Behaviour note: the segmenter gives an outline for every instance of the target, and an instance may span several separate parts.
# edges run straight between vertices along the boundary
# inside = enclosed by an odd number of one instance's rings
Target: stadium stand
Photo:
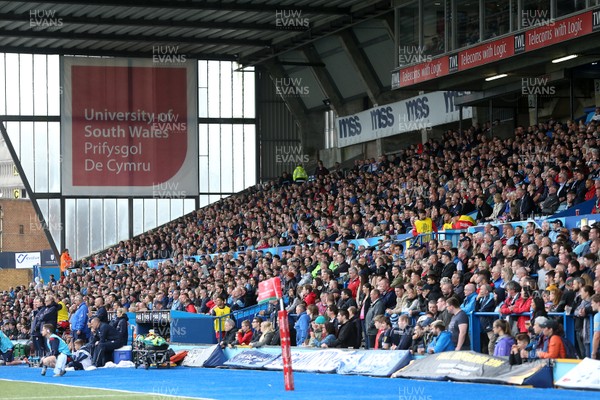
[[[29,339],[38,318],[49,309],[40,300],[52,293],[73,316],[78,306],[75,298],[80,292],[91,316],[98,312],[97,296],[103,298],[108,312],[123,307],[130,311],[173,310],[210,314],[220,296],[232,311],[256,305],[257,284],[264,279],[280,277],[286,289],[286,304],[308,304],[312,335],[337,334],[354,319],[378,332],[377,340],[394,349],[403,342],[395,314],[408,313],[411,317],[429,312],[428,318],[420,318],[414,329],[425,329],[424,337],[412,336],[413,345],[424,339],[424,349],[431,340],[430,321],[445,320],[455,342],[459,325],[469,323],[469,318],[455,321],[461,310],[445,311],[445,302],[454,296],[468,314],[485,309],[508,316],[511,337],[526,334],[543,350],[543,324],[529,316],[547,317],[549,311],[572,315],[576,334],[571,333],[579,357],[590,356],[589,316],[593,313],[591,297],[600,290],[600,229],[596,224],[568,230],[550,218],[539,228],[532,222],[514,227],[510,224],[542,213],[546,200],[558,191],[558,209],[575,207],[587,197],[598,203],[600,126],[594,120],[587,123],[549,121],[543,125],[515,128],[514,137],[504,140],[488,137],[485,130],[474,126],[462,132],[447,132],[441,141],[429,140],[422,148],[412,147],[393,156],[357,161],[351,169],[322,172],[301,185],[282,180],[257,186],[120,244],[88,259],[79,260],[62,281],[13,288],[3,294],[1,307],[4,332],[12,339]],[[433,221],[429,241],[417,241],[410,247],[392,238],[412,231],[420,211]],[[469,233],[462,229],[460,241],[437,239],[444,230],[453,229],[461,216],[471,215],[484,231]],[[494,328],[482,318],[478,331],[468,331],[485,342],[477,351],[493,350]],[[389,315],[395,322],[369,327],[372,317],[364,319],[379,301],[386,307],[376,307],[376,316],[399,306],[401,311]],[[355,246],[348,241],[372,237],[384,238],[375,246]],[[290,245],[279,256],[264,249]],[[255,338],[261,336],[258,326],[253,326]],[[355,308],[349,316],[339,310]],[[325,321],[334,323],[325,330]]]

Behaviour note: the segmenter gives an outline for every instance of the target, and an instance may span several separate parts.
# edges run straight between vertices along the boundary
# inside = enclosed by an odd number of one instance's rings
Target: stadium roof
[[[177,46],[178,54],[184,54],[189,58],[212,59],[237,61],[244,65],[256,65],[369,19],[393,12],[389,0],[148,0],[111,1],[71,0],[48,2],[0,1],[0,48],[5,52],[15,52],[102,56],[151,57],[156,46]]]

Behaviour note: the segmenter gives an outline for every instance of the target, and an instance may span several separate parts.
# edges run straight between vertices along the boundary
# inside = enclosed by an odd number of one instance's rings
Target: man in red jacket
[[[242,328],[238,331],[237,336],[237,344],[240,345],[249,345],[252,339],[253,334],[251,329],[251,325],[249,320],[244,320],[242,323]]]

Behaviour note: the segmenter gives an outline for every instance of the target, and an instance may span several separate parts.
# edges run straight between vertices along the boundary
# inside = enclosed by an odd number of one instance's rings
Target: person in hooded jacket
[[[119,333],[120,340],[121,346],[127,345],[129,332],[128,327],[128,317],[126,313],[124,308],[117,308],[116,318],[110,321],[110,325],[112,325]]]
[[[452,340],[451,332],[447,331],[444,322],[440,320],[437,320],[432,323],[433,335],[433,339],[427,347],[427,352],[430,354],[439,353],[447,351],[454,351],[455,346]]]

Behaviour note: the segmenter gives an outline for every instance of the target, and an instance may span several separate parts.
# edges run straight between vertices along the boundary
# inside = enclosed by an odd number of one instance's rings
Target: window
[[[24,225],[19,225],[19,233],[20,235],[24,235]]]
[[[458,43],[459,48],[475,44],[480,41],[479,24],[479,0],[455,0],[456,4],[457,16],[456,26]]]

